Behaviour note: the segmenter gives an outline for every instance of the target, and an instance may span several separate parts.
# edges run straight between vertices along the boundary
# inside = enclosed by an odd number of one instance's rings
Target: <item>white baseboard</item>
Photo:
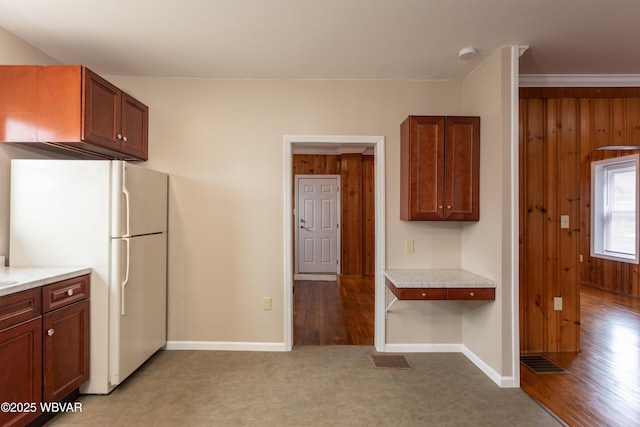
[[[458,353],[463,352],[464,345],[460,344],[386,344],[384,348],[384,352],[395,352],[400,353],[404,352],[409,353],[413,352],[432,353],[444,352],[453,353]]]
[[[386,344],[384,348],[384,352],[394,352],[403,353],[420,352],[425,353],[450,352],[461,353],[466,357],[488,377],[501,388],[512,388],[517,387],[514,376],[502,376],[480,358],[474,353],[462,344]]]
[[[164,347],[165,350],[206,350],[229,351],[268,351],[272,352],[285,351],[289,351],[286,347],[284,343],[258,342],[219,342],[197,341],[168,341]]]
[[[484,373],[501,388],[512,388],[517,387],[514,376],[502,376],[491,367],[488,365],[474,353],[465,346],[464,345],[462,353]]]
[[[298,273],[294,275],[294,280],[320,281],[329,281],[333,282],[337,281],[337,275],[333,274],[302,274]]]

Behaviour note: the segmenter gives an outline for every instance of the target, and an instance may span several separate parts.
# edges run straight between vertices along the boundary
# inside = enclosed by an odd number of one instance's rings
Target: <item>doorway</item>
[[[293,157],[294,151],[298,153],[319,154],[329,152],[336,152],[343,156],[347,156],[358,150],[367,149],[371,150],[374,159],[372,171],[374,187],[373,192],[374,199],[373,208],[375,220],[373,237],[375,252],[373,258],[373,276],[369,279],[373,281],[374,305],[374,345],[378,351],[384,351],[385,339],[385,331],[384,318],[385,302],[384,279],[382,272],[384,268],[385,250],[384,226],[385,222],[384,153],[384,136],[329,136],[317,135],[315,136],[285,136],[285,198],[285,283],[285,348],[291,350],[293,346],[293,312],[294,262],[294,226],[296,218],[294,214],[294,176]],[[345,271],[344,261],[341,257],[342,270],[343,276]],[[343,237],[340,244],[343,248],[346,244]],[[343,221],[342,228],[347,227],[347,223]],[[343,180],[341,190],[346,185]],[[348,194],[356,194],[350,190]]]

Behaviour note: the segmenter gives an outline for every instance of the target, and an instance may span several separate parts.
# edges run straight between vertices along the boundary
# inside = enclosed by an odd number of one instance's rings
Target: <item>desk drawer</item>
[[[399,288],[399,293],[398,300],[443,300],[447,299],[447,290],[443,288],[417,288],[413,289],[407,288]]]
[[[448,288],[447,291],[447,299],[452,300],[495,300],[495,289],[491,288]]]

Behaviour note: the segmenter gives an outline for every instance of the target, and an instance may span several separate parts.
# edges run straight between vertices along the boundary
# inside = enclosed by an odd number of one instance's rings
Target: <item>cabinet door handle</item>
[[[439,205],[438,209],[439,207],[439,209],[443,209],[443,205]]]
[[[125,136],[123,136],[122,139],[125,143],[127,141],[127,137]]]
[[[69,289],[67,292],[68,297],[69,296],[73,296],[74,292],[73,293],[73,289]]]
[[[118,134],[116,135],[117,139],[122,140],[123,136],[120,134]]]
[[[447,209],[451,209],[453,207],[451,205],[447,205]]]
[[[469,294],[472,298],[473,296],[474,298],[475,294],[474,292],[470,292]]]
[[[54,334],[54,329],[52,328],[48,330],[47,333],[48,336],[53,336]]]

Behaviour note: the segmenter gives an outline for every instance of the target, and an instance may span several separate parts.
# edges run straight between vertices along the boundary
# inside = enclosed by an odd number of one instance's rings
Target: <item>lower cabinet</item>
[[[0,297],[0,402],[3,406],[0,412],[0,426],[23,426],[37,418],[47,419],[55,414],[42,414],[40,403],[45,402],[59,402],[72,393],[89,378],[89,276],[82,276],[11,295]]]
[[[89,378],[89,301],[85,300],[43,315],[43,358],[44,375],[43,388],[43,401],[52,402],[61,400]]]
[[[42,318],[38,317],[34,319],[0,331],[0,404],[4,405],[0,413],[0,426],[21,426],[36,418],[40,413],[39,403],[42,399]]]

